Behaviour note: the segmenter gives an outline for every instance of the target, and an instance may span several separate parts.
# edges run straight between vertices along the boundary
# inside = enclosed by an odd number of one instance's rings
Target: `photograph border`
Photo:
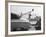
[[[45,3],[37,2],[30,2],[18,1],[5,1],[5,34],[7,37],[8,33],[8,4],[9,2],[13,2],[14,4],[14,2],[19,3],[23,3],[34,4],[42,4],[43,6],[43,25],[44,23],[43,29],[44,29],[43,33],[39,33],[29,34],[18,34],[14,36],[19,36],[30,35],[34,35],[45,34]]]

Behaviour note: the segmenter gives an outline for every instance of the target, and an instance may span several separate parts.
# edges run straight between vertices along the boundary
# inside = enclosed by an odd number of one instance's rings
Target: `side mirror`
[[[34,9],[31,10],[34,11]]]

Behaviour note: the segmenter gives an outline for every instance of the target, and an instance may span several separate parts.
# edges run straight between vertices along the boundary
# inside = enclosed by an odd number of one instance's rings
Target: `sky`
[[[41,16],[42,10],[43,9],[39,6],[35,7],[37,6],[28,6],[16,5],[11,5],[10,8],[10,10],[12,13],[20,15],[22,11],[23,14],[29,12],[30,11],[32,16],[38,15],[36,16]],[[34,11],[31,10],[34,9]]]

